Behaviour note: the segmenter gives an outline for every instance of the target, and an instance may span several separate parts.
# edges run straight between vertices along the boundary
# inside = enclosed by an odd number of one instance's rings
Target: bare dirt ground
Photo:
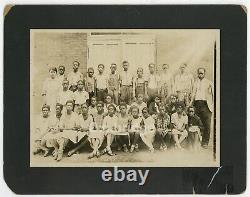
[[[31,166],[36,167],[92,167],[99,166],[97,167],[120,166],[135,166],[139,167],[146,166],[151,166],[174,167],[197,167],[216,166],[216,163],[213,157],[212,147],[207,148],[209,149],[205,149],[201,148],[199,151],[185,150],[178,150],[174,148],[170,148],[164,152],[156,149],[154,153],[149,152],[143,148],[139,152],[127,153],[120,151],[113,151],[116,155],[112,156],[106,155],[102,155],[101,157],[97,158],[88,159],[89,150],[83,149],[79,154],[75,154],[68,158],[66,153],[61,161],[55,161],[51,155],[44,158],[42,154],[38,155],[31,155]]]

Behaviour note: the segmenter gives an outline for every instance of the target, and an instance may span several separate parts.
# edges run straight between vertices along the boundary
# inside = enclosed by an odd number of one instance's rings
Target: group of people
[[[86,78],[79,70],[80,63],[74,60],[73,65],[73,70],[66,75],[64,66],[55,67],[49,68],[49,77],[44,81],[42,95],[44,99],[44,104],[42,107],[42,113],[35,124],[34,141],[33,154],[43,152],[44,156],[52,154],[55,160],[60,161],[63,157],[65,151],[68,150],[67,157],[76,153],[82,148],[89,145],[92,151],[87,158],[99,157],[104,154],[113,155],[114,144],[117,144],[117,150],[121,150],[132,153],[139,150],[143,143],[152,154],[156,147],[163,151],[172,146],[183,151],[184,146],[182,142],[187,141],[186,145],[188,145],[193,149],[198,150],[201,146],[206,149],[208,145],[210,134],[211,117],[213,110],[213,86],[212,82],[205,78],[206,71],[204,67],[197,68],[197,79],[195,80],[192,74],[186,71],[187,64],[181,64],[179,72],[174,76],[169,72],[169,65],[163,63],[161,74],[157,73],[155,64],[148,64],[149,74],[145,77],[143,68],[139,67],[135,76],[130,71],[128,61],[122,61],[122,71],[118,73],[116,64],[111,64],[109,75],[104,74],[105,67],[102,63],[98,65],[98,73],[94,74],[94,70],[91,66],[87,69]]]

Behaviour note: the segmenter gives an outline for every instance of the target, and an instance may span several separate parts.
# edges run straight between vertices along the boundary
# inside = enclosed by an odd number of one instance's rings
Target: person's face
[[[77,62],[74,62],[73,65],[73,69],[75,72],[78,71],[79,66]]]
[[[88,76],[91,77],[94,75],[94,70],[93,69],[89,69],[88,72]]]
[[[110,106],[108,109],[109,116],[110,114],[111,116],[114,115],[115,110],[113,106]]]
[[[173,96],[171,98],[171,103],[176,103],[176,98],[177,97]]]
[[[68,90],[69,84],[70,83],[63,83],[62,85],[64,90]]]
[[[164,106],[160,106],[159,108],[159,112],[162,114],[166,113],[165,112],[165,107]]]
[[[137,99],[139,103],[143,102],[143,96],[139,94],[137,98]]]
[[[98,104],[97,107],[97,111],[100,112],[103,110],[103,106],[100,104]]]
[[[160,98],[158,97],[155,98],[155,103],[160,103]]]
[[[109,96],[107,96],[106,99],[106,103],[111,103],[112,101],[111,97]]]
[[[163,65],[163,71],[166,72],[167,72],[169,67],[167,66],[169,65]]]
[[[99,66],[98,69],[99,73],[103,73],[104,69],[104,67],[103,66]]]
[[[178,114],[181,114],[183,111],[181,106],[178,106],[176,111],[177,111]]]
[[[124,106],[120,106],[120,110],[121,114],[126,114],[126,107]]]
[[[123,63],[123,68],[126,72],[128,70],[129,64],[127,63]]]
[[[145,109],[143,109],[142,112],[143,117],[146,118],[149,116],[148,111]]]
[[[43,108],[42,111],[43,117],[47,117],[49,112],[48,108]]]
[[[140,78],[143,74],[143,70],[142,69],[138,69],[137,72],[138,76],[140,76]]]
[[[203,79],[205,75],[205,73],[203,69],[199,69],[198,72],[198,77],[199,79]]]
[[[56,114],[60,114],[61,112],[61,107],[57,105],[56,108]]]
[[[57,73],[55,72],[57,71],[51,70],[49,72],[50,74],[50,76],[53,80],[55,78]]]
[[[191,108],[189,110],[189,116],[194,116],[194,110],[195,109]]]
[[[185,65],[181,65],[180,68],[180,72],[183,73],[185,72],[186,66]]]
[[[59,74],[62,75],[64,74],[65,70],[65,68],[63,67],[59,67]]]
[[[150,73],[153,74],[155,72],[155,68],[154,65],[150,65],[149,68]]]
[[[94,106],[96,105],[96,98],[92,98],[91,101],[91,105]]]
[[[138,115],[138,109],[137,108],[133,108],[131,112],[131,113],[133,117],[137,117]]]
[[[84,85],[82,81],[79,81],[77,84],[78,91],[79,90],[83,90]]]
[[[88,109],[87,105],[82,105],[82,114],[87,114],[88,113]]]
[[[73,109],[73,104],[71,103],[67,103],[66,107],[67,111],[72,111]]]
[[[110,70],[111,68],[111,73],[115,73],[116,69],[116,67],[115,66],[111,66]]]

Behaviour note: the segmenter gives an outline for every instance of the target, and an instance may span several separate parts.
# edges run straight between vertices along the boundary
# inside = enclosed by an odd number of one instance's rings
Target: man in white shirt
[[[182,64],[181,64],[180,68],[180,72],[175,76],[174,81],[174,93],[176,93],[179,101],[184,101],[186,105],[188,105],[190,101],[191,94],[193,89],[194,79],[192,74],[186,71],[187,65],[186,63]]]
[[[78,61],[74,61],[73,64],[73,71],[71,71],[68,75],[69,85],[69,89],[74,92],[77,90],[77,83],[79,80],[83,80],[83,75],[84,74],[80,73],[79,69],[80,63]]]
[[[58,78],[59,84],[62,84],[63,80],[66,79],[65,72],[65,66],[61,65],[58,67]]]
[[[123,64],[123,70],[120,75],[120,88],[121,100],[125,102],[127,103],[125,104],[131,104],[132,99],[133,95],[133,77],[132,73],[130,73],[128,69],[129,67],[129,63],[127,61],[123,61],[122,66]]]
[[[155,69],[155,64],[151,63],[150,65],[149,63],[149,73],[147,81],[147,91],[148,101],[148,105],[153,101],[155,96],[158,95],[159,91],[159,84],[160,86],[159,82],[160,81],[159,78],[160,77],[156,74]]]
[[[195,105],[196,113],[200,118],[203,124],[204,128],[204,130],[202,140],[202,146],[205,148],[209,147],[208,146],[210,135],[211,118],[213,110],[214,105],[213,96],[213,86],[212,82],[205,78],[205,72],[206,72],[205,68],[198,68],[197,72],[198,74],[198,78],[195,82],[194,87],[194,89],[191,101],[189,105],[191,106],[193,103],[194,107]]]
[[[108,78],[104,73],[104,66],[103,64],[99,64],[98,67],[98,74],[96,76],[96,89],[97,99],[98,101],[102,101],[104,102],[106,95],[108,91],[107,89],[108,85]]]
[[[173,77],[169,70],[169,65],[167,64],[163,64],[162,67],[162,71],[160,83],[161,85],[160,90],[163,104],[164,102],[165,104],[168,98],[172,93]]]
[[[62,86],[61,91],[59,91],[57,98],[57,103],[61,104],[62,105],[65,107],[67,101],[69,100],[73,100],[74,98],[74,93],[68,89],[69,85],[69,81],[65,79],[64,79],[62,83]]]

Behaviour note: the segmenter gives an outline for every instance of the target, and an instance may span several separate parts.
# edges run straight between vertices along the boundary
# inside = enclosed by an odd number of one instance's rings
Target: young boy
[[[91,101],[91,99],[94,95],[95,97],[96,92],[95,94],[96,86],[96,78],[94,76],[94,69],[91,67],[89,67],[87,71],[87,77],[85,79],[85,90],[88,92],[89,96],[88,104],[90,105]]]
[[[61,65],[58,67],[58,78],[59,84],[62,84],[63,80],[66,79],[65,72],[65,66]]]
[[[69,85],[69,89],[74,92],[77,90],[77,83],[79,80],[83,80],[83,75],[84,74],[80,73],[79,69],[80,63],[78,61],[74,61],[73,64],[73,71],[71,71],[68,75]]]
[[[131,154],[134,150],[138,151],[139,150],[138,143],[137,143],[140,136],[140,132],[142,131],[143,123],[143,121],[141,117],[139,117],[139,108],[135,106],[132,106],[131,111],[131,116],[132,116],[129,122],[128,130],[130,134],[131,144],[130,150]]]
[[[108,155],[112,156],[114,155],[111,149],[111,145],[113,141],[115,133],[119,132],[118,131],[118,118],[115,114],[116,110],[116,107],[112,104],[111,103],[108,107],[108,113],[106,117],[104,117],[103,124],[103,130],[105,133],[107,141],[107,145],[104,151],[102,153],[107,152]]]
[[[181,144],[186,137],[188,136],[188,131],[187,133],[188,127],[188,119],[187,115],[184,115],[183,110],[184,107],[184,103],[183,102],[179,102],[177,105],[177,112],[173,114],[172,114],[171,118],[171,122],[173,126],[172,133],[175,143],[175,145],[177,148],[182,150]]]
[[[133,104],[132,102],[131,106],[137,106],[139,109],[139,115],[141,118],[142,114],[142,109],[148,106],[147,105],[143,100],[144,99],[143,94],[139,94],[137,95],[137,99]]]
[[[139,67],[137,70],[137,76],[134,80],[133,91],[133,97],[138,97],[139,93],[141,95],[143,95],[143,97],[146,97],[147,94],[146,81],[143,75],[143,68]]]
[[[107,91],[108,82],[107,84],[108,79],[106,75],[104,73],[104,66],[103,64],[99,64],[98,67],[98,74],[96,76],[96,92],[97,100],[100,101],[104,101],[106,95],[108,90]]]
[[[162,103],[159,107],[159,112],[156,117],[156,137],[158,142],[159,140],[160,144],[160,150],[166,150],[167,148],[167,147],[165,140],[166,136],[167,135],[170,130],[171,132],[170,125],[170,117],[166,112],[165,107]]]
[[[84,84],[83,80],[79,80],[77,83],[77,91],[74,92],[75,108],[74,112],[75,111],[78,114],[82,113],[81,112],[81,105],[86,103],[89,98],[89,94],[84,90]]]
[[[108,94],[112,95],[113,101],[116,105],[118,105],[118,101],[119,87],[119,78],[120,78],[118,73],[116,73],[117,65],[113,63],[112,63],[110,67],[111,73],[109,74],[108,83]]]
[[[201,131],[203,129],[203,125],[201,119],[195,114],[195,110],[192,106],[188,108],[188,126],[189,138],[191,143],[192,149],[197,150],[198,150],[200,146],[199,147],[199,142],[202,142]]]
[[[103,121],[105,116],[104,113],[104,105],[102,101],[98,101],[96,106],[97,110],[97,112],[93,117],[93,123],[90,127],[88,139],[93,150],[88,157],[90,159],[96,156],[97,157],[101,156],[100,155],[99,149],[101,146],[103,142],[104,138],[103,125]]]
[[[169,65],[167,64],[163,64],[162,67],[161,81],[161,85],[160,89],[162,100],[162,101],[165,105],[168,97],[169,97],[172,92],[172,88],[173,82],[172,75],[169,70]]]
[[[96,98],[94,95],[90,100],[91,101],[89,107],[89,114],[93,116],[97,113],[97,109],[96,104],[97,103]]]
[[[155,96],[159,94],[159,86],[160,82],[159,77],[156,72],[155,69],[155,64],[151,63],[150,65],[149,63],[149,73],[147,81],[147,91],[148,101],[148,105],[152,102]]]
[[[75,99],[74,98],[74,93],[68,89],[69,85],[69,81],[66,79],[64,79],[62,83],[62,87],[61,91],[59,91],[57,98],[57,103],[58,103],[64,106],[65,108],[66,102],[66,101],[71,100]]]
[[[57,76],[57,68],[55,67],[53,67],[49,69],[49,78],[46,79],[43,84],[42,96],[44,97],[44,103],[50,106],[53,114],[55,110],[55,108],[57,95],[59,90],[61,86],[59,83]]]
[[[131,102],[133,94],[133,74],[128,71],[129,65],[130,64],[126,61],[123,61],[122,66],[123,64],[123,70],[120,75],[120,87],[121,100],[125,101],[127,105],[128,104],[131,104]]]
[[[155,134],[155,122],[154,118],[152,118],[148,112],[148,108],[146,107],[142,109],[143,119],[143,130],[140,134],[140,136],[142,140],[147,146],[148,147],[150,152],[153,153],[154,151],[153,143]]]

